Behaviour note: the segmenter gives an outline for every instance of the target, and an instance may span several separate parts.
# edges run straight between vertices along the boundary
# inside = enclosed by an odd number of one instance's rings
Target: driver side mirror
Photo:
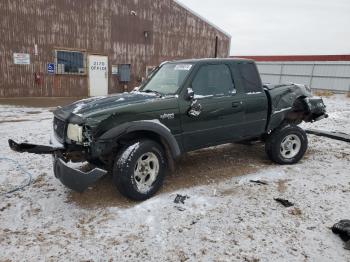
[[[193,89],[191,88],[187,88],[187,92],[186,97],[187,100],[193,100],[194,98],[194,94],[195,96]]]

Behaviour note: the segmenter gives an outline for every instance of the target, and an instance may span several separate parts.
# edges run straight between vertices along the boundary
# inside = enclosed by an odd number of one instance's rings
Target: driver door
[[[208,64],[201,66],[195,74],[189,87],[193,89],[194,93],[194,97],[192,100],[180,99],[180,110],[183,135],[183,145],[185,150],[189,151],[205,147],[219,144],[238,139],[242,136],[242,128],[240,128],[244,119],[244,106],[242,94],[237,94],[229,65],[223,64]],[[197,110],[196,114],[191,114],[193,108]]]

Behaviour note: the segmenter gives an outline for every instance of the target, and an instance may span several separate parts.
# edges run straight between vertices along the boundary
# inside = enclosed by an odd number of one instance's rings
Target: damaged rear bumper
[[[53,155],[53,162],[54,174],[56,178],[60,180],[62,184],[71,189],[78,192],[83,192],[90,186],[96,182],[102,177],[107,174],[107,171],[99,168],[95,168],[87,172],[81,170],[70,166],[66,162],[61,155],[65,153],[68,150],[62,145],[56,144],[55,146],[39,145],[24,143],[17,143],[13,140],[9,140],[9,145],[11,149],[17,152],[23,153],[44,154],[49,154]]]
[[[325,118],[328,118],[328,114],[326,112],[326,107],[324,103],[322,98],[314,97],[310,98],[305,98],[304,101],[307,107],[308,112],[309,114],[307,118],[304,120],[307,122],[313,122],[321,120]]]

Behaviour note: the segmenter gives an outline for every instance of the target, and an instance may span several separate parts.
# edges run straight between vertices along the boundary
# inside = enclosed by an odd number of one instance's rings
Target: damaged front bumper
[[[86,172],[71,167],[59,157],[54,156],[53,164],[55,177],[60,180],[62,184],[71,189],[77,192],[83,192],[90,186],[98,181],[102,177],[107,174],[107,171],[99,168],[95,168],[90,171]]]
[[[64,159],[61,155],[68,151],[63,145],[55,143],[55,146],[39,145],[24,143],[17,143],[13,140],[9,140],[9,145],[11,149],[17,152],[22,153],[45,154],[49,154],[53,155],[53,162],[54,174],[56,178],[60,180],[62,184],[71,189],[78,192],[83,192],[90,186],[96,182],[102,177],[107,174],[107,171],[99,168],[94,168],[87,172],[85,172],[79,169],[71,167]]]

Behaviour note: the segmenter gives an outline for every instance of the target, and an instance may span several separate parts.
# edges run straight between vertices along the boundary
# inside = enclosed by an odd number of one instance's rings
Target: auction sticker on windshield
[[[180,64],[176,65],[174,69],[177,70],[189,71],[191,69],[192,65],[190,64]]]

